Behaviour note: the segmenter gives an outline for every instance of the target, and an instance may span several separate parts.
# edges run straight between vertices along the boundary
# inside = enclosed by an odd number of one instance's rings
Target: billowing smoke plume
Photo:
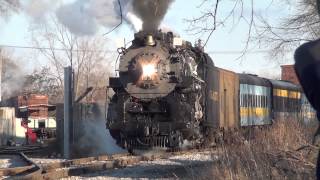
[[[115,140],[113,140],[108,130],[106,129],[104,113],[105,109],[105,105],[101,104],[88,104],[86,105],[75,105],[75,117],[77,117],[77,121],[74,125],[74,142],[72,146],[72,153],[74,158],[82,157],[95,156],[103,154],[111,154],[122,153],[126,151],[117,146]]]
[[[22,7],[26,13],[32,17],[37,22],[42,23],[51,13],[55,13],[60,23],[67,27],[72,33],[79,35],[92,35],[96,34],[101,26],[111,30],[121,22],[121,16],[124,24],[128,24],[136,31],[142,30],[151,31],[158,29],[170,5],[175,0],[76,0],[70,3],[58,3],[58,1],[44,0],[31,0],[27,1],[22,1]],[[119,4],[120,1],[121,7]]]
[[[118,0],[78,0],[70,4],[66,4],[60,7],[56,10],[56,14],[60,22],[66,26],[72,32],[79,35],[90,35],[95,34],[98,30],[100,26],[103,26],[110,30],[121,22],[121,13],[119,4]],[[159,26],[165,15],[169,7],[173,0],[120,0],[122,13],[122,17],[123,23],[126,23],[132,26],[135,31],[138,31],[142,29],[147,31],[156,30]]]
[[[157,30],[164,17],[167,12],[170,5],[173,1],[174,0],[133,0],[132,2],[133,10],[138,17],[143,21],[143,30],[150,31]]]
[[[57,1],[45,0],[30,0],[28,1],[21,1],[21,6],[25,13],[32,17],[35,22],[42,23],[46,20],[46,14],[48,14],[50,12],[56,11],[55,10],[58,4]]]
[[[2,74],[1,83],[0,83],[2,91],[1,94],[3,100],[18,95],[22,91],[25,80],[26,74],[23,70],[22,66],[17,62],[10,57],[9,55],[4,52],[0,50],[0,59],[2,66],[2,71],[0,71]]]
[[[67,3],[62,1],[42,0],[34,0],[22,1],[20,0],[22,10],[31,17],[32,17],[35,22],[42,24],[47,21],[47,17],[50,17],[54,12],[60,23],[67,27],[71,32],[77,35],[92,35],[96,34],[101,26],[111,30],[121,22],[121,16],[124,24],[128,24],[136,31],[142,30],[150,31],[158,29],[160,24],[168,10],[170,5],[175,0],[77,0]],[[120,1],[121,7],[119,4]]]
[[[132,0],[120,0],[121,10],[120,9],[119,0],[78,0],[72,3],[64,5],[57,9],[56,14],[60,22],[70,29],[70,31],[78,35],[90,35],[95,34],[98,30],[100,26],[106,27],[107,29],[111,29],[116,26],[121,22],[121,15],[122,17],[122,24],[126,23],[132,26],[135,31],[141,30],[142,26],[142,22],[132,11]]]
[[[60,22],[66,26],[72,32],[79,35],[90,35],[96,33],[100,25],[107,27],[112,27],[117,25],[120,21],[119,12],[120,7],[116,5],[116,1],[112,0],[78,0],[72,3],[64,5],[57,9],[56,14]],[[122,6],[126,6],[125,4]]]

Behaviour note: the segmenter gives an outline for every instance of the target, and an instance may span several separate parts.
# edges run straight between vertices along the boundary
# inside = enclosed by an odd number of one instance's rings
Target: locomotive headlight
[[[145,64],[143,65],[142,66],[143,74],[141,75],[145,78],[150,78],[156,73],[156,69],[155,64]]]

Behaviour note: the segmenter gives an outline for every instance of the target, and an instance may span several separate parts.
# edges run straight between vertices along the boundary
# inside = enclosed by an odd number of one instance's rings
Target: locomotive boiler
[[[122,49],[119,67],[119,77],[110,78],[109,85],[115,92],[109,103],[107,118],[107,126],[112,136],[120,146],[129,150],[136,149],[146,149],[154,147],[171,148],[181,147],[187,145],[193,146],[202,142],[205,126],[206,110],[211,103],[205,101],[207,92],[212,92],[213,85],[204,82],[214,82],[206,77],[215,77],[207,70],[214,68],[213,63],[209,56],[203,52],[201,47],[194,47],[188,42],[182,41],[180,38],[174,37],[173,33],[164,33],[160,31],[151,33],[142,31],[136,34],[131,46],[127,49]]]

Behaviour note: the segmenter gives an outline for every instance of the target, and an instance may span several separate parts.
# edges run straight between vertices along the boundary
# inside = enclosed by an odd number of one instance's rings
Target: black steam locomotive
[[[267,125],[272,123],[271,119],[279,118],[298,117],[302,115],[315,116],[313,111],[298,86],[288,82],[270,80],[247,74],[239,74],[215,67],[212,60],[203,50],[201,46],[193,47],[192,44],[174,36],[172,32],[164,33],[160,31],[150,33],[142,31],[136,34],[131,46],[127,49],[122,49],[119,68],[119,77],[113,77],[109,79],[109,87],[113,89],[115,93],[109,102],[107,117],[107,127],[118,145],[129,150],[138,149],[150,149],[156,147],[168,149],[179,148],[187,146],[209,145],[214,143],[216,137],[221,135],[221,132],[248,126]]]

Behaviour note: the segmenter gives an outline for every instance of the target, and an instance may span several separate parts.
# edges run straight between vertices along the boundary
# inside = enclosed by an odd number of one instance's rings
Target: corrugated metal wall
[[[16,129],[15,110],[16,109],[12,108],[1,107],[0,110],[0,145],[6,145],[8,140],[14,140],[15,138],[16,133]]]
[[[63,143],[64,137],[64,124],[63,126],[64,120],[64,105],[62,104],[57,104],[56,107],[57,107],[56,109],[56,113],[57,133],[56,131],[57,135],[58,149],[59,149],[61,154],[63,154],[63,148],[64,150],[63,146],[64,142]]]
[[[263,86],[255,85],[244,84],[240,84],[240,120],[241,126],[267,125],[272,123],[271,120],[271,89],[272,88]]]
[[[307,99],[305,95],[306,94],[302,94],[301,101],[301,118],[305,124],[310,124],[311,122],[315,122],[317,119],[316,115],[316,111],[311,105]]]

